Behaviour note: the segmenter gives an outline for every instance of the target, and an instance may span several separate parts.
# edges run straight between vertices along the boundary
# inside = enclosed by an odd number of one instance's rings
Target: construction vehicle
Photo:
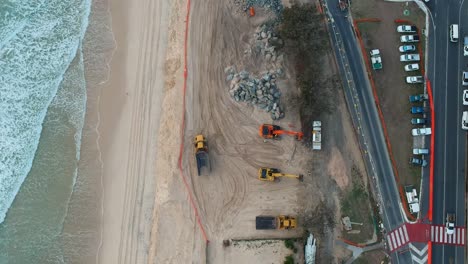
[[[313,121],[312,141],[312,149],[315,150],[321,150],[321,121]]]
[[[195,154],[197,166],[198,175],[208,175],[211,170],[209,158],[208,153],[208,149],[206,141],[203,135],[200,134],[195,137]]]
[[[283,130],[278,125],[266,124],[262,124],[259,129],[259,135],[264,138],[267,139],[280,139],[280,136],[284,134],[289,135],[296,136],[294,137],[298,140],[302,140],[303,136],[303,132],[299,132]]]
[[[268,230],[277,229],[281,230],[288,229],[292,229],[296,228],[297,222],[295,217],[281,215],[277,217],[273,216],[257,216],[256,219],[256,229],[259,230]]]
[[[258,172],[258,179],[264,181],[279,181],[279,177],[284,177],[295,178],[302,182],[303,180],[303,175],[301,174],[297,175],[293,174],[289,174],[281,173],[278,169],[274,168],[260,168]]]
[[[455,224],[455,214],[453,213],[447,213],[446,220],[446,234],[448,235],[452,235],[454,234]]]

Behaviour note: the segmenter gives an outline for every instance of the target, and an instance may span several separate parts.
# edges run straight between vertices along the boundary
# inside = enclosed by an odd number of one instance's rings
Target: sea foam
[[[37,148],[42,128],[42,124],[48,107],[56,94],[65,72],[75,56],[86,29],[89,12],[89,0],[71,0],[31,1],[0,1],[0,224],[4,219],[7,212],[29,171]]]

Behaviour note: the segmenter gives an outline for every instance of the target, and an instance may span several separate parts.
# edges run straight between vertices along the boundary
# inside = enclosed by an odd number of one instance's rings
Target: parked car
[[[424,107],[420,106],[414,106],[410,108],[410,112],[413,114],[418,114],[427,112],[428,109]]]
[[[419,61],[420,59],[420,58],[419,54],[405,54],[400,56],[400,61],[402,62],[415,61]]]
[[[414,71],[419,70],[419,64],[415,63],[413,64],[409,64],[405,65],[404,69],[406,69],[404,70],[408,72],[410,71]]]
[[[412,102],[421,102],[427,100],[428,100],[428,95],[426,94],[421,94],[417,95],[410,95],[409,97],[409,101]]]
[[[427,123],[427,119],[423,118],[412,118],[411,120],[411,124],[416,125],[423,125]]]
[[[463,86],[467,86],[468,84],[468,72],[464,71],[462,74],[462,84]]]
[[[429,153],[429,149],[413,148],[413,154],[416,155],[428,155]]]
[[[403,45],[399,47],[399,51],[402,52],[407,52],[416,51],[416,46],[414,45]]]
[[[464,90],[463,93],[463,105],[468,105],[468,90]]]
[[[413,157],[411,158],[410,159],[410,164],[423,167],[426,167],[428,164],[426,160]]]
[[[411,84],[423,83],[424,82],[424,78],[421,76],[407,76],[406,79],[406,83]]]
[[[464,111],[462,115],[462,129],[464,130],[468,130],[468,111]]]
[[[420,39],[418,35],[404,35],[400,37],[401,42],[405,43],[414,42],[419,42]]]
[[[412,129],[412,135],[415,136],[419,136],[430,135],[431,133],[431,128],[416,128]]]
[[[401,25],[397,27],[397,32],[402,33],[415,33],[417,31],[417,27],[416,26],[406,25]]]

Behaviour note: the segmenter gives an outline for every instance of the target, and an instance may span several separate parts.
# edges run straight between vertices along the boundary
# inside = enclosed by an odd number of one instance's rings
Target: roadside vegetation
[[[323,58],[325,53],[330,51],[330,47],[328,35],[324,28],[323,17],[312,4],[296,4],[284,9],[279,30],[280,37],[285,40],[284,50],[289,57],[293,58],[296,75],[296,83],[301,92],[301,96],[298,100],[301,118],[303,124],[308,124],[311,117],[316,117],[322,114],[332,113],[334,106],[332,99],[333,95],[334,87],[339,83],[337,77],[325,78],[323,72]]]
[[[375,221],[373,218],[370,203],[370,197],[365,184],[363,182],[361,173],[355,168],[353,168],[351,173],[352,183],[342,194],[341,205],[341,211],[342,217],[348,216],[353,224],[352,225],[352,230],[350,231],[343,230],[342,238],[358,243],[364,243],[372,239],[375,228]]]

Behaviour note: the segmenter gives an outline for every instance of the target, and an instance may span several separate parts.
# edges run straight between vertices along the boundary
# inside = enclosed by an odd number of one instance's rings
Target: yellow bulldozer
[[[263,167],[259,169],[258,174],[258,179],[264,181],[279,181],[279,178],[282,177],[295,178],[302,182],[303,180],[303,175],[301,174],[298,175],[292,174],[281,173],[279,169],[273,168],[267,168]]]

